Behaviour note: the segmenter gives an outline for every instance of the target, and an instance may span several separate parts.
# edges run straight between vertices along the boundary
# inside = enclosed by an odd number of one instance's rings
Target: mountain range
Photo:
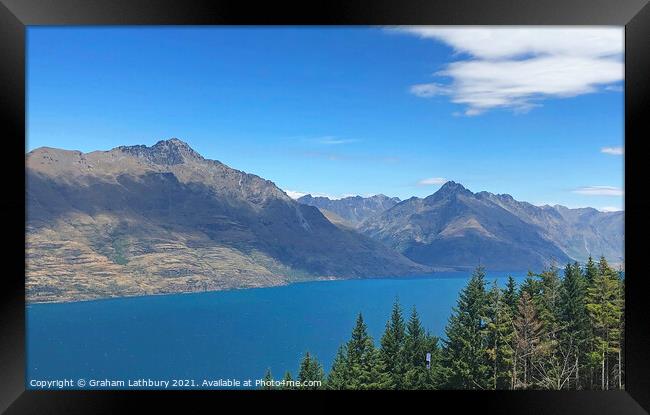
[[[306,279],[371,277],[429,272],[430,268],[413,262],[394,250],[356,231],[335,226],[316,208],[297,203],[270,181],[231,168],[217,161],[205,159],[179,139],[170,139],[151,146],[131,146],[87,153],[50,148],[40,148],[26,154],[27,242],[26,253],[27,261],[26,290],[29,301],[64,301],[105,297],[270,286]]]
[[[596,256],[604,255],[614,263],[620,263],[623,256],[623,212],[600,212],[594,209],[571,209],[561,206],[538,206],[514,200],[511,195],[497,195],[487,192],[474,193],[457,183],[450,181],[445,184],[435,193],[425,198],[413,197],[363,222],[359,228],[361,232],[400,252],[416,262],[436,267],[473,268],[478,262],[492,270],[503,270],[540,269],[554,262],[560,264],[575,260],[584,262],[590,254]]]
[[[359,226],[362,222],[387,210],[400,202],[400,198],[394,197],[392,198],[381,194],[368,197],[354,196],[333,200],[326,197],[314,197],[309,194],[296,199],[298,202],[307,205],[317,207],[331,222],[355,228]]]
[[[51,148],[37,148],[26,155],[27,201],[26,287],[28,302],[69,301],[108,297],[270,286],[312,279],[359,278],[430,273],[439,270],[472,268],[480,263],[492,270],[538,270],[554,261],[583,260],[590,254],[603,255],[614,262],[623,258],[623,212],[604,213],[591,208],[571,209],[560,206],[538,206],[486,192],[473,193],[459,184],[450,181],[429,197],[402,200],[381,195],[333,200],[309,195],[294,201],[272,182],[204,158],[179,139],[169,139],[150,146],[125,146],[87,153]]]

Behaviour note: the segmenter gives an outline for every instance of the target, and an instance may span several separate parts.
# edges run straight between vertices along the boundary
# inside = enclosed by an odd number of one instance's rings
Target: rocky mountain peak
[[[448,181],[437,191],[431,195],[425,198],[425,200],[432,201],[436,200],[440,200],[452,197],[459,195],[475,195],[461,184],[452,181]]]
[[[156,164],[167,165],[175,165],[194,160],[203,160],[202,156],[194,150],[185,142],[177,138],[170,138],[172,139],[158,141],[155,145],[149,147],[145,145],[125,146],[116,147],[119,150],[133,156],[146,159]]]

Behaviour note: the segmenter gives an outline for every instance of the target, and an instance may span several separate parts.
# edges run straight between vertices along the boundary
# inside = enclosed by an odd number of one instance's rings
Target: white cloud
[[[451,94],[452,90],[442,85],[437,84],[433,83],[427,84],[417,84],[410,87],[410,92],[415,95],[419,97],[425,98],[432,97],[438,95],[447,95]]]
[[[466,59],[453,62],[432,75],[448,80],[413,85],[409,90],[418,97],[449,96],[452,102],[466,106],[465,115],[478,115],[490,109],[505,108],[520,112],[525,112],[539,105],[539,101],[550,98],[565,98],[598,91],[623,80],[624,72],[622,59],[623,47],[623,30],[618,28],[550,28],[426,27],[403,27],[396,30],[448,43],[460,55],[467,55]]]
[[[470,26],[466,27],[452,26],[410,26],[396,29],[426,38],[440,40],[450,45],[458,52],[465,53],[483,59],[491,59],[514,58],[531,54],[542,55],[592,56],[590,57],[609,56],[619,54],[623,52],[623,28],[593,27],[582,28],[570,27],[505,27]]]
[[[332,136],[326,136],[324,137],[319,137],[312,140],[316,143],[326,145],[335,145],[353,143],[360,141],[356,139],[343,139]]]
[[[573,190],[573,193],[584,195],[593,196],[623,196],[624,192],[621,188],[609,186],[588,186]]]
[[[622,211],[623,209],[619,207],[613,207],[607,206],[599,209],[600,211],[605,212],[615,212]]]
[[[601,153],[613,155],[623,155],[624,153],[624,148],[622,147],[603,147],[605,148],[601,148]]]
[[[307,193],[289,190],[284,190],[284,191],[289,197],[293,199],[297,199],[301,197],[306,195]]]
[[[441,185],[445,184],[448,180],[444,178],[439,177],[436,177],[432,178],[427,178],[423,179],[418,182],[418,185],[424,186],[433,185]]]

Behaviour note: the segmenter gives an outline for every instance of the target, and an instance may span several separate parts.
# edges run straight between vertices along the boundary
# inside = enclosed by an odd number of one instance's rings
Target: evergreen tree
[[[586,264],[585,265],[585,277],[588,283],[591,283],[599,273],[598,268],[591,255],[590,255]]]
[[[282,387],[283,390],[292,390],[296,388],[293,385],[293,379],[291,373],[292,372],[287,371],[284,376],[283,381],[284,381],[284,385]]]
[[[512,276],[508,276],[508,279],[506,284],[506,288],[503,294],[503,302],[510,308],[511,312],[511,316],[515,315],[517,311],[518,296],[517,291],[517,286],[515,280]]]
[[[540,353],[540,347],[543,323],[538,319],[537,310],[532,299],[527,291],[522,291],[518,306],[518,313],[514,320],[514,329],[515,336],[514,340],[513,375],[513,380],[514,388],[521,388],[525,389],[532,386],[532,369],[533,363]]]
[[[486,310],[486,351],[490,367],[490,389],[507,389],[511,387],[512,358],[513,354],[512,342],[514,337],[513,318],[512,311],[509,304],[505,301],[506,294],[499,289],[495,280],[487,296],[488,300]]]
[[[618,345],[616,371],[616,380],[618,389],[623,390],[624,388],[624,360],[625,340],[624,336],[625,330],[624,331],[625,321],[625,282],[624,273],[620,267],[618,274],[619,280],[619,292],[618,299],[620,306],[620,323],[618,329],[618,335],[620,340]]]
[[[434,386],[431,374],[431,369],[427,369],[426,364],[426,354],[430,353],[433,361],[433,350],[429,347],[431,343],[421,324],[416,308],[413,307],[409,320],[406,327],[406,334],[404,351],[405,359],[405,366],[404,389],[432,389]]]
[[[397,299],[393,305],[390,321],[387,322],[385,332],[381,339],[380,355],[384,370],[385,376],[383,388],[388,389],[403,389],[407,363],[405,353],[405,325],[400,304]]]
[[[599,273],[591,282],[587,290],[587,302],[586,306],[593,330],[594,337],[590,356],[593,362],[598,362],[600,367],[600,388],[604,390],[609,389],[610,374],[609,369],[610,353],[614,352],[619,355],[622,334],[621,329],[621,324],[623,307],[622,292],[620,285],[621,281],[616,274],[608,265],[604,257],[599,261]]]
[[[264,383],[262,389],[266,390],[270,390],[274,389],[273,384],[272,386],[273,379],[270,368],[267,368],[265,375],[263,379]]]
[[[558,268],[553,264],[550,268],[538,275],[540,282],[539,289],[540,287],[539,297],[533,298],[537,308],[539,317],[544,325],[546,341],[551,342],[555,342],[559,328],[560,311],[561,281],[558,275]]]
[[[298,376],[298,381],[299,379],[301,389],[320,389],[324,380],[324,375],[322,367],[316,358],[312,356],[307,351],[301,363]],[[308,385],[305,384],[309,382],[320,382],[320,385],[316,384]]]
[[[490,388],[489,363],[486,358],[485,348],[486,344],[485,328],[486,296],[484,279],[485,275],[484,268],[478,267],[473,273],[469,282],[459,295],[459,299],[446,328],[446,336],[443,360],[445,368],[446,386],[453,389],[486,389]]]
[[[382,381],[382,367],[378,352],[375,348],[372,338],[367,334],[367,327],[361,314],[359,314],[350,340],[347,345],[347,368],[349,375],[349,389],[380,389]]]
[[[589,321],[586,309],[586,295],[587,281],[577,262],[573,264],[568,263],[565,269],[561,295],[561,321],[562,331],[560,337],[563,349],[570,353],[573,358],[574,378],[572,385],[573,389],[581,389],[587,376],[587,360],[589,348],[590,332]]]
[[[519,305],[519,300],[521,296],[524,292],[528,293],[530,299],[536,299],[540,297],[542,288],[541,287],[541,281],[537,278],[537,274],[529,272],[526,279],[525,279],[520,288],[519,296],[516,308],[518,311]]]
[[[350,388],[350,374],[346,345],[341,345],[338,350],[330,371],[327,380],[327,389],[342,390]]]

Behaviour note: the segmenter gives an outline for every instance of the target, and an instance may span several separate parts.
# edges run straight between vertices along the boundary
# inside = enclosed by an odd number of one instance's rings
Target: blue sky
[[[44,146],[86,151],[105,150],[121,145],[153,144],[159,140],[178,136],[206,157],[273,181],[285,191],[335,196],[383,194],[400,197],[425,196],[435,192],[446,179],[460,182],[471,190],[507,193],[535,204],[561,204],[571,207],[622,208],[624,114],[622,84],[622,28],[551,29],[435,28],[213,27],[137,28],[32,27],[28,29],[27,78],[27,151]]]

